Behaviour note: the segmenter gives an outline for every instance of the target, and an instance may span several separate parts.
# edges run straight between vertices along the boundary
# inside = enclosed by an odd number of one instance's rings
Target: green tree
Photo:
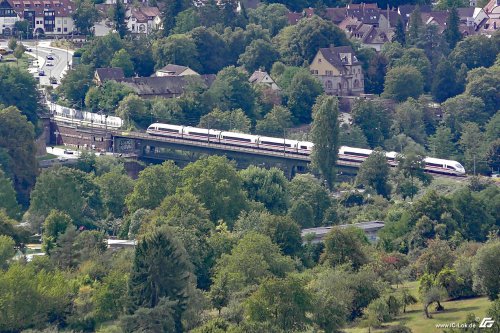
[[[216,264],[213,286],[220,286],[225,278],[229,292],[239,291],[249,286],[256,285],[270,277],[283,277],[289,272],[293,271],[294,267],[292,259],[282,255],[278,246],[272,242],[269,237],[254,232],[250,232],[242,238],[232,250],[230,254],[223,254]]]
[[[249,22],[252,23],[257,24],[268,30],[272,36],[276,35],[281,29],[288,25],[287,15],[288,11],[287,7],[282,4],[274,3],[272,4],[263,4],[259,5],[256,9],[249,11]]]
[[[82,64],[92,65],[91,72],[92,77],[94,73],[93,69],[98,68],[109,67],[112,58],[116,52],[123,48],[127,48],[130,53],[130,48],[126,45],[125,41],[121,39],[118,33],[111,32],[106,35],[98,38],[93,39],[82,48],[81,59]]]
[[[373,188],[378,194],[388,198],[392,189],[388,183],[390,168],[387,162],[385,152],[377,148],[361,165],[357,176],[356,181],[360,183]]]
[[[122,1],[121,0],[117,0],[113,9],[113,18],[115,30],[117,31],[121,38],[122,38],[126,35],[128,30],[127,25],[125,21],[126,9]],[[118,67],[122,67],[120,66],[115,66]]]
[[[484,134],[476,123],[467,122],[462,125],[462,132],[459,143],[464,155],[465,165],[466,170],[472,170],[474,175],[478,172],[486,172],[486,162],[488,151],[488,147],[485,141]]]
[[[11,37],[8,41],[7,46],[10,48],[8,49],[15,50],[17,48],[18,44],[17,39],[13,37]]]
[[[406,40],[408,45],[416,45],[420,39],[424,29],[424,25],[422,21],[420,7],[417,5],[414,10],[410,15],[408,25],[407,37]]]
[[[491,67],[495,61],[497,50],[494,39],[489,38],[483,35],[475,35],[458,42],[456,46],[450,54],[449,57],[451,62],[458,68],[461,64],[465,64],[469,70],[478,67]]]
[[[325,249],[321,257],[321,261],[331,266],[336,266],[348,263],[355,269],[359,269],[363,265],[367,263],[368,259],[363,247],[369,243],[363,231],[355,227],[343,228],[334,226],[324,238]]]
[[[250,133],[251,121],[245,114],[242,109],[238,109],[230,111],[222,111],[217,108],[209,113],[201,117],[198,126],[203,128],[212,129],[216,129],[228,131],[235,131],[245,133]]]
[[[138,178],[135,182],[133,191],[126,197],[126,204],[129,212],[132,213],[141,208],[150,209],[157,208],[166,196],[174,194],[179,184],[180,170],[173,162],[169,161],[159,165],[150,166],[140,172]]]
[[[288,108],[279,105],[275,105],[270,112],[265,115],[263,119],[257,120],[256,125],[256,133],[265,135],[274,136],[281,136],[285,133],[286,129],[292,127],[292,115]]]
[[[459,30],[460,20],[458,13],[456,8],[452,8],[449,12],[448,19],[447,17],[446,27],[444,31],[445,38],[449,45],[451,49],[455,48],[456,44],[462,39],[462,35]]]
[[[403,22],[401,18],[399,18],[395,28],[395,33],[392,39],[392,42],[396,42],[404,46],[406,42],[406,38],[405,27]]]
[[[128,53],[125,49],[120,50],[114,54],[113,58],[111,61],[111,66],[113,67],[117,67],[122,68],[125,76],[129,77],[133,76],[134,72],[134,65]],[[117,3],[120,3],[120,0],[118,0]]]
[[[156,64],[155,67],[158,69],[170,63],[189,67],[194,70],[197,71],[201,70],[201,64],[197,57],[199,57],[195,42],[191,37],[185,34],[176,34],[170,36],[165,39],[160,39],[155,41],[152,46],[153,54],[153,58]]]
[[[134,181],[127,175],[116,171],[112,171],[104,174],[96,179],[96,181],[99,187],[102,198],[103,204],[106,209],[107,213],[115,217],[122,217],[125,209],[125,200],[128,194],[134,190]]]
[[[19,44],[14,50],[14,56],[16,59],[17,65],[19,65],[19,59],[21,59],[23,57],[25,50],[24,46],[21,44]]]
[[[27,118],[33,125],[37,126],[38,117],[37,113],[41,108],[38,99],[39,99],[35,80],[28,72],[12,66],[0,66],[0,106],[2,105],[6,107],[13,106],[17,107]]]
[[[432,154],[433,157],[442,158],[452,158],[456,153],[456,148],[453,142],[453,137],[450,128],[443,126],[437,127],[436,133],[429,138],[430,145]]]
[[[85,106],[93,112],[97,112],[104,111],[108,114],[114,114],[119,104],[125,97],[135,92],[131,88],[115,81],[109,80],[102,85],[98,87],[91,87],[86,94],[85,99]]]
[[[20,208],[17,202],[16,198],[16,194],[12,185],[12,182],[6,176],[4,172],[0,168],[0,210],[5,210],[5,213],[10,217],[14,219],[18,218],[20,214]]]
[[[5,268],[8,260],[12,259],[16,253],[15,248],[15,242],[12,238],[12,237],[4,235],[0,235],[0,268]]]
[[[339,133],[338,110],[338,100],[333,97],[319,98],[317,103],[313,108],[313,121],[311,129],[311,138],[315,145],[313,151],[311,161],[318,168],[330,189],[332,189],[335,176],[335,166],[338,156],[339,142],[338,137]]]
[[[271,219],[265,224],[263,229],[263,233],[269,236],[274,243],[280,246],[282,253],[286,255],[295,255],[299,254],[302,245],[302,241],[300,229],[299,225],[289,217],[277,216]]]
[[[404,198],[409,197],[412,199],[418,190],[418,188],[415,182],[417,179],[422,181],[425,184],[429,184],[432,178],[432,177],[424,172],[425,163],[424,160],[424,156],[411,151],[404,154],[401,154],[396,157],[398,164],[398,172],[404,176],[405,180],[401,183],[398,184],[397,190]]]
[[[370,147],[368,143],[367,139],[360,127],[356,125],[350,125],[343,123],[340,128],[339,141],[341,146],[346,146],[362,148],[368,148]]]
[[[138,127],[143,128],[147,127],[151,122],[151,114],[149,113],[148,106],[145,100],[134,94],[130,94],[119,102],[118,108],[116,111],[116,115],[122,118],[127,126],[130,128]]]
[[[446,58],[442,58],[438,64],[433,80],[431,90],[433,96],[436,102],[444,102],[449,98],[454,96],[458,92],[457,81],[457,76],[456,71],[454,67]]]
[[[490,300],[494,300],[498,299],[500,292],[500,282],[498,278],[500,274],[500,265],[499,261],[500,257],[500,243],[498,240],[494,240],[487,243],[479,249],[473,261],[474,281],[474,288],[479,291],[484,292]]]
[[[175,19],[175,26],[172,31],[173,34],[184,34],[200,26],[201,26],[200,17],[198,12],[195,8],[191,7],[179,13]]]
[[[307,71],[301,70],[296,73],[291,81],[290,85],[286,91],[286,95],[288,96],[288,107],[292,113],[295,122],[300,124],[309,123],[312,118],[312,113],[311,111],[317,97],[323,92],[323,88],[320,82]]]
[[[131,315],[122,316],[119,320],[119,325],[122,330],[127,333],[140,332],[182,332],[182,325],[175,325],[177,324],[174,320],[174,312],[175,302],[171,301],[165,297],[161,297],[158,303],[155,307],[140,307]]]
[[[66,229],[72,224],[72,220],[69,215],[57,210],[51,210],[43,224],[43,231],[42,235],[43,239],[42,247],[46,254],[50,254],[51,250],[55,247],[59,235],[65,233]]]
[[[494,140],[498,138],[500,138],[500,112],[498,112],[492,117],[491,117],[485,127],[485,131],[486,135],[489,140]]]
[[[251,295],[249,299],[245,302],[245,312],[250,321],[261,322],[269,322],[285,331],[292,331],[304,329],[309,322],[307,314],[313,307],[312,298],[309,292],[305,289],[302,281],[296,278],[289,277],[284,279],[268,279],[261,284],[256,292]]]
[[[61,81],[61,83],[57,90],[59,92],[69,101],[76,106],[82,106],[86,94],[92,84],[93,74],[93,68],[89,65],[80,64],[82,65],[77,66],[68,72]]]
[[[267,169],[251,166],[246,169],[239,172],[243,182],[243,188],[247,191],[249,199],[262,202],[269,211],[273,213],[282,213],[286,212],[288,205],[288,181],[284,175],[283,171],[276,168]]]
[[[500,84],[500,68],[491,68],[485,70],[479,69],[473,70],[468,73],[465,93],[482,99],[485,105],[485,110],[488,116],[493,116],[500,108],[500,93],[498,87]]]
[[[31,194],[31,204],[29,212],[39,216],[47,216],[51,210],[56,209],[69,215],[76,225],[91,225],[96,218],[100,216],[101,204],[99,190],[89,175],[79,170],[76,170],[65,167],[61,167],[46,170],[41,173]]]
[[[323,222],[325,216],[325,212],[331,205],[329,194],[326,188],[313,176],[309,174],[302,175],[298,175],[292,179],[289,185],[290,201],[293,202],[303,201],[307,206],[311,207],[313,215],[313,219],[311,222],[315,226],[320,226]]]
[[[449,128],[451,129],[452,133],[456,135],[461,132],[463,125],[467,122],[474,122],[481,125],[485,123],[487,119],[487,116],[484,111],[484,103],[480,98],[468,95],[469,94],[460,94],[445,101],[442,105],[444,116],[444,121]]]
[[[150,308],[154,308],[161,304],[161,300],[166,297],[173,302],[172,307],[172,317],[175,324],[175,332],[183,332],[181,319],[189,297],[188,290],[192,278],[191,273],[192,269],[186,251],[174,237],[171,231],[167,228],[163,228],[146,235],[137,245],[135,251],[135,256],[129,284],[129,294],[131,298],[131,309],[136,310],[141,307]]]
[[[416,143],[424,144],[426,140],[425,126],[424,121],[424,109],[420,102],[410,97],[406,101],[402,103],[397,106],[395,115],[394,120],[394,127],[397,132],[402,133],[413,139]]]
[[[393,99],[399,102],[405,101],[408,97],[418,98],[423,92],[424,80],[420,72],[414,66],[398,66],[390,69],[387,73],[384,86],[384,91],[382,96],[391,99]]]
[[[418,48],[413,47],[404,50],[402,56],[394,62],[393,68],[395,67],[408,66],[412,66],[419,71],[424,82],[424,87],[426,91],[430,88],[431,78],[431,64],[424,51]]]
[[[190,164],[181,171],[182,180],[184,189],[190,192],[199,198],[206,208],[210,210],[210,216],[213,221],[223,220],[230,225],[236,218],[242,209],[244,209],[247,203],[246,195],[243,190],[241,177],[236,170],[235,166],[224,157],[218,156],[209,156],[211,157],[199,159],[195,162]]]
[[[175,19],[177,15],[187,7],[187,1],[181,0],[168,0],[163,2],[163,6],[161,14],[163,33],[166,36],[170,35],[171,31],[175,24]]]
[[[2,314],[2,319],[0,322],[0,330],[4,332],[20,331],[30,328],[42,328],[42,325],[50,320],[57,320],[64,317],[70,308],[72,293],[69,280],[59,271],[48,272],[44,270],[36,272],[32,265],[23,265],[19,263],[15,263],[9,267],[7,271],[0,272],[0,297],[3,301],[0,305],[0,311]]]
[[[254,117],[255,95],[251,85],[248,81],[247,76],[240,70],[233,66],[225,68],[218,73],[216,78],[207,93],[208,93],[213,101],[214,106],[223,111],[227,111],[237,109],[242,109],[252,120]]]
[[[37,171],[37,163],[35,158],[36,148],[34,140],[35,138],[34,127],[20,111],[15,107],[9,107],[4,109],[0,109],[0,150],[5,149],[8,169],[2,166],[13,182],[14,187],[18,195],[18,202],[26,206],[28,202],[29,192],[34,184]]]
[[[99,14],[95,7],[95,3],[89,0],[79,0],[76,4],[76,8],[72,15],[73,20],[75,21],[75,25],[78,30],[82,33],[86,35],[90,34],[92,30],[91,30],[94,25],[99,19]]]
[[[314,16],[300,20],[295,26],[284,27],[275,38],[275,42],[280,53],[281,57],[286,64],[295,66],[299,66],[303,65],[304,61],[310,63],[320,48],[327,47],[332,44],[336,46],[340,46],[349,45],[348,39],[343,31],[331,22],[323,19],[318,16]]]
[[[228,64],[226,56],[227,54],[227,47],[222,37],[215,30],[201,26],[192,30],[190,34],[196,46],[196,50],[198,54],[198,59],[201,64],[201,73],[206,74],[210,74],[217,73],[223,69]],[[234,73],[229,73],[230,77],[235,76]]]
[[[246,47],[245,52],[240,55],[238,62],[238,64],[243,65],[248,72],[251,73],[259,69],[263,69],[267,71],[271,69],[272,64],[278,59],[279,55],[270,42],[260,39],[252,41],[250,45]]]
[[[366,137],[369,145],[373,148],[381,146],[384,140],[389,137],[391,123],[391,119],[388,110],[385,109],[382,104],[376,101],[372,101],[361,99],[355,101],[352,110],[353,120],[356,125],[360,127]]]

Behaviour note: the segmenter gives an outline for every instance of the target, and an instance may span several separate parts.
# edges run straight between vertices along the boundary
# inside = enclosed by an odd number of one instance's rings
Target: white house
[[[249,82],[253,84],[263,84],[269,86],[273,90],[280,90],[280,88],[266,71],[262,71],[258,70],[253,73],[249,79]]]
[[[126,17],[128,30],[136,34],[149,34],[155,30],[161,28],[161,21],[160,12],[157,7],[151,7],[143,6],[137,7],[131,6],[127,11]]]

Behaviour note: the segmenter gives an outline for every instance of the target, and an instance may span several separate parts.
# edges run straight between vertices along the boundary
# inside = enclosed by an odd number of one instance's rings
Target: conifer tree
[[[177,333],[182,332],[182,324],[181,319],[182,313],[186,310],[188,298],[188,288],[191,281],[191,274],[192,268],[187,255],[186,251],[182,245],[174,236],[171,230],[166,227],[164,227],[144,236],[137,245],[135,251],[135,257],[129,283],[129,292],[131,299],[131,303],[130,310],[135,311],[141,307],[154,308],[164,296],[175,302],[172,315],[174,319]]]
[[[449,15],[447,19],[446,26],[444,33],[445,38],[449,45],[450,49],[453,49],[456,45],[462,38],[462,36],[459,30],[460,19],[457,12],[456,8],[451,8]]]
[[[331,190],[335,176],[335,166],[338,156],[339,142],[338,101],[335,97],[322,95],[318,98],[313,110],[313,120],[311,132],[312,140],[315,144],[312,157],[312,162],[319,170]]]
[[[404,24],[401,18],[399,18],[397,24],[395,28],[395,33],[393,37],[392,42],[397,42],[403,46],[405,45],[406,41],[406,37]]]

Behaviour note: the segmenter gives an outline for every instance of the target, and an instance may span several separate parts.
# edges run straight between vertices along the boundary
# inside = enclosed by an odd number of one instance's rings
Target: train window
[[[236,137],[230,137],[226,136],[223,138],[232,140],[236,141],[249,142],[251,142],[251,139]]]
[[[344,154],[357,156],[366,157],[370,155],[368,154],[363,153],[351,152],[344,152]]]
[[[308,149],[308,147],[306,146],[300,146],[301,149]]]
[[[215,134],[208,134],[209,137],[217,137],[217,135]]]
[[[174,133],[178,133],[179,131],[177,130],[165,128],[158,128],[159,131],[169,132]]]
[[[262,144],[277,146],[283,146],[283,144],[272,142],[264,141],[259,142]]]
[[[427,165],[437,167],[443,167],[443,165],[442,164],[430,163],[426,163]]]

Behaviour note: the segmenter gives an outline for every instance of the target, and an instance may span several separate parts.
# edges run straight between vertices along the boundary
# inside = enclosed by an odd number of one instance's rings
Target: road
[[[23,42],[32,49],[29,54],[38,57],[38,61],[41,69],[45,72],[45,76],[40,76],[40,85],[50,85],[49,78],[54,76],[57,80],[58,85],[67,68],[68,64],[70,65],[72,60],[72,51],[68,50],[64,50],[57,48],[50,47],[50,41],[43,41],[38,43],[37,47],[35,46],[35,42]],[[47,60],[48,54],[53,54],[55,60]]]

